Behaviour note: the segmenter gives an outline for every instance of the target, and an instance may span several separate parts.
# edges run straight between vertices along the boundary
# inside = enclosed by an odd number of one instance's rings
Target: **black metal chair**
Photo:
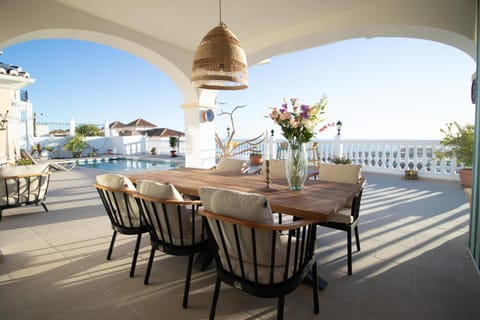
[[[149,232],[149,227],[141,215],[136,201],[133,195],[137,192],[132,183],[124,176],[115,174],[97,175],[97,183],[94,185],[97,190],[110,220],[113,232],[106,260],[110,261],[117,233],[128,235],[137,235],[135,247],[130,272],[130,277],[134,277],[135,268],[142,236],[145,233]]]
[[[160,184],[152,181],[141,180],[137,181],[138,192],[135,196],[137,200],[147,223],[150,227],[151,250],[144,280],[144,285],[148,284],[156,249],[171,255],[180,256],[189,256],[185,282],[182,307],[187,308],[194,254],[199,252],[207,247],[207,234],[203,225],[201,217],[198,214],[198,208],[202,202],[198,200],[184,200],[172,185],[166,184]]]
[[[308,220],[301,220],[280,224],[274,222],[268,201],[263,195],[251,194],[222,189],[202,188],[199,193],[205,210],[200,212],[208,226],[209,243],[215,257],[217,272],[217,276],[209,319],[214,319],[222,281],[231,286],[254,296],[266,298],[278,298],[277,313],[277,319],[283,319],[285,296],[297,288],[311,270],[313,277],[313,295],[314,311],[317,315],[319,311],[317,283],[317,267],[315,254],[316,222]]]
[[[357,183],[361,184],[361,188],[357,194],[347,201],[346,205],[338,213],[330,215],[328,222],[318,222],[319,227],[320,226],[331,228],[338,230],[342,230],[347,232],[347,262],[348,274],[352,275],[352,231],[354,231],[357,251],[360,251],[360,241],[358,228],[358,224],[361,200],[365,183],[366,182],[364,177],[360,177],[360,167],[356,165],[340,164],[342,165],[320,164],[319,173],[319,180],[346,183]]]

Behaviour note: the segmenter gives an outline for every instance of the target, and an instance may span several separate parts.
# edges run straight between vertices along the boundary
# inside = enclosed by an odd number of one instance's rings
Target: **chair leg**
[[[284,307],[284,302],[285,296],[281,296],[278,298],[277,315],[277,320],[281,320],[283,319]]]
[[[184,291],[183,303],[182,307],[185,308],[189,307],[188,306],[189,290],[191,277],[193,262],[193,254],[191,254],[190,256],[189,254],[189,259],[187,269],[185,284]]]
[[[347,249],[348,271],[348,275],[351,275],[352,273],[352,235],[351,228],[347,230]]]
[[[212,302],[209,319],[212,320],[214,320],[216,309],[217,302],[218,300],[221,283],[221,280],[217,277],[215,285],[214,293],[213,297]]]
[[[136,241],[134,253],[132,262],[131,267],[130,273],[130,277],[134,277],[134,275],[137,259],[140,245],[142,236],[141,232],[140,234],[137,235],[137,239]]]
[[[41,202],[41,204],[45,212],[49,212],[49,210],[48,209],[44,203],[45,202]]]
[[[319,309],[318,290],[318,282],[317,267],[317,263],[315,262],[312,267],[312,273],[313,283],[313,287],[312,285],[313,291],[314,313],[317,314],[319,313]]]
[[[113,235],[112,236],[110,245],[107,255],[107,260],[110,260],[111,259],[111,255],[112,253],[115,240],[116,239],[117,231],[113,231]]]
[[[358,226],[355,226],[354,228],[356,242],[357,250],[358,251],[362,250],[360,248],[360,242],[359,237]]]
[[[150,274],[152,265],[154,259],[155,251],[156,251],[155,247],[152,246],[148,262],[147,267],[146,274],[145,272],[144,284],[147,285],[149,281]]]

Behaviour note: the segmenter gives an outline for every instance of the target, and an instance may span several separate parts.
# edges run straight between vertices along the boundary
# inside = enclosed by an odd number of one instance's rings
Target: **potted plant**
[[[335,156],[331,161],[332,163],[337,164],[351,164],[351,159],[350,159],[345,156],[339,157],[340,156]]]
[[[445,136],[440,142],[441,145],[447,147],[447,149],[436,153],[439,158],[455,156],[458,162],[463,168],[459,171],[461,186],[471,188],[472,178],[473,151],[474,145],[474,126],[471,124],[466,124],[465,126],[461,126],[457,121],[446,125],[446,129],[441,129],[441,131]]]
[[[152,147],[150,153],[151,151],[151,155],[156,155],[157,154],[156,151],[156,147]]]
[[[91,152],[87,155],[90,157],[97,157],[98,155],[98,149],[96,148],[92,148]]]
[[[72,154],[73,158],[79,158],[84,149],[88,147],[90,145],[83,139],[85,138],[81,135],[77,135],[71,139],[63,146],[63,150],[69,151],[73,153]]]
[[[263,163],[263,156],[261,152],[259,150],[255,149],[251,151],[249,157],[251,167],[252,166],[261,166]]]
[[[179,142],[179,138],[175,136],[170,136],[169,140],[169,144],[172,149],[170,152],[171,153],[171,157],[176,157],[176,154],[177,150],[176,150],[178,142]]]

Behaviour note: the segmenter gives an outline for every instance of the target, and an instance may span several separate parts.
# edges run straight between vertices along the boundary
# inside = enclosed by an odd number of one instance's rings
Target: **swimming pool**
[[[184,164],[180,162],[165,160],[148,160],[142,159],[120,158],[106,158],[101,159],[78,160],[77,165],[82,167],[98,169],[108,171],[120,171],[143,170],[147,169],[160,170],[166,170],[184,167]]]

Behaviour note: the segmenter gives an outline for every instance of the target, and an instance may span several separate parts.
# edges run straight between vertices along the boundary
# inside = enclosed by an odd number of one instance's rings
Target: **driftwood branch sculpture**
[[[216,132],[215,134],[215,140],[221,152],[217,157],[219,158],[228,157],[234,157],[241,154],[252,151],[256,150],[256,147],[260,144],[265,140],[265,134],[261,134],[253,138],[238,142],[232,142],[233,138],[235,134],[235,126],[234,119],[233,115],[236,110],[246,107],[246,105],[240,105],[242,106],[237,106],[230,112],[221,111],[217,116],[227,115],[229,116],[232,130],[229,136],[224,142]],[[248,147],[244,148],[242,147],[248,144]]]

